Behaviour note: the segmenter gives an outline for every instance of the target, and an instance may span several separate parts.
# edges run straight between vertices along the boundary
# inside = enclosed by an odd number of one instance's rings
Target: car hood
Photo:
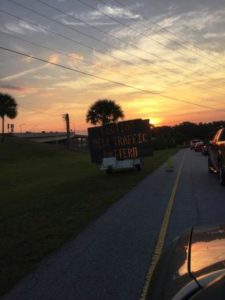
[[[189,249],[190,253],[189,257],[190,261],[189,261],[191,276],[193,276],[201,286],[205,286],[209,282],[220,275],[225,275],[225,225],[218,225],[220,226],[210,227],[196,228],[192,231],[191,244]]]
[[[225,225],[218,225],[220,226],[208,227],[195,227],[189,230],[174,241],[174,242],[161,257],[155,270],[150,286],[147,299],[157,299],[163,300],[174,299],[172,300],[188,299],[202,290],[202,288],[206,286],[217,278],[221,278],[221,276],[225,276]]]
[[[174,240],[172,244],[161,256],[158,262],[153,275],[148,292],[147,299],[152,300],[164,300],[173,299],[174,296],[180,293],[180,292],[185,293],[184,288],[191,285],[191,289],[195,289],[199,288],[198,284],[193,279],[190,275],[188,269],[189,252],[192,230],[188,230],[185,234]]]

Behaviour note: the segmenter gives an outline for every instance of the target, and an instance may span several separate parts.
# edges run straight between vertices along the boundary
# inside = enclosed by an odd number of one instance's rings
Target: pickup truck
[[[208,168],[209,172],[215,173],[219,174],[219,180],[221,185],[225,185],[225,128],[220,128],[216,133],[214,137],[210,142],[209,149],[208,164]]]

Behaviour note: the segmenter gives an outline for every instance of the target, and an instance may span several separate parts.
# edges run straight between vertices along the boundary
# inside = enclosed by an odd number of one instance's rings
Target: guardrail
[[[20,138],[28,139],[35,142],[44,143],[65,143],[67,140],[67,136],[66,132],[48,132],[34,133],[28,132],[26,133],[14,133],[13,136]],[[87,147],[88,143],[88,135],[76,134],[72,131],[70,134],[70,142],[71,146],[78,147]]]

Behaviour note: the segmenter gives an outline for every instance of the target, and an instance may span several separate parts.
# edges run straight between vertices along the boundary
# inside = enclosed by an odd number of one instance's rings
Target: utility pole
[[[66,126],[67,138],[67,146],[69,149],[70,143],[70,121],[69,114],[67,113],[63,115],[63,117],[66,122]]]

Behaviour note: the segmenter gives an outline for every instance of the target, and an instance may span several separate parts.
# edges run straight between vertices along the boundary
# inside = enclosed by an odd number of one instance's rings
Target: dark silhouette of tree
[[[153,143],[154,149],[160,149],[172,147],[176,145],[189,145],[191,139],[198,138],[202,140],[207,143],[212,139],[215,133],[221,126],[225,127],[225,121],[216,121],[208,123],[194,123],[186,121],[172,127],[168,126],[164,126],[152,128],[152,133]]]
[[[121,105],[116,104],[113,100],[104,99],[96,101],[93,105],[91,105],[87,113],[86,117],[86,121],[94,125],[98,124],[103,125],[118,121],[119,119],[123,119],[124,118],[124,114],[120,106]]]
[[[0,116],[2,119],[2,142],[4,142],[4,129],[5,117],[7,117],[11,119],[15,118],[17,115],[17,104],[14,98],[11,96],[7,94],[0,93]]]

